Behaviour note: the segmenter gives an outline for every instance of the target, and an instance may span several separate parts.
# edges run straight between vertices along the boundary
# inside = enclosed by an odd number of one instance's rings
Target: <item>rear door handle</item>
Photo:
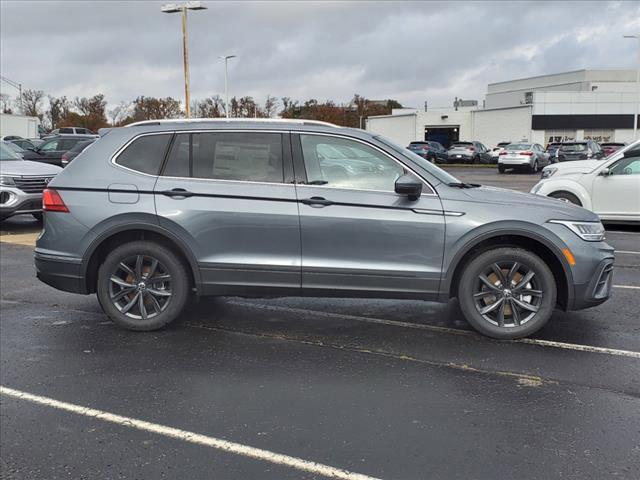
[[[327,206],[334,204],[334,202],[330,200],[328,200],[322,197],[314,197],[316,196],[309,198],[300,200],[301,202],[302,203],[306,205]]]
[[[160,192],[162,195],[177,199],[186,198],[193,196],[193,193],[181,188],[175,188],[171,190],[167,190]]]

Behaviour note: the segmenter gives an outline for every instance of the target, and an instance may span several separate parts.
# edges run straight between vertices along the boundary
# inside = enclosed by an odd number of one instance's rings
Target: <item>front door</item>
[[[296,190],[299,204],[302,246],[302,290],[328,295],[350,295],[403,296],[434,299],[438,290],[441,273],[445,225],[441,202],[431,187],[425,181],[422,194],[416,201],[395,193],[394,185],[397,178],[408,171],[402,164],[378,148],[362,141],[340,136],[301,133],[292,137],[296,178]]]
[[[609,166],[609,175],[596,175],[593,180],[592,195],[593,211],[606,218],[618,217],[636,221],[640,220],[640,156],[625,156]]]
[[[161,225],[179,235],[189,246],[196,256],[206,294],[250,294],[254,291],[293,294],[300,293],[300,240],[298,210],[293,182],[289,139],[288,134],[255,131],[247,132],[213,131],[209,132],[177,133],[170,148],[166,164],[155,186],[156,209]]]

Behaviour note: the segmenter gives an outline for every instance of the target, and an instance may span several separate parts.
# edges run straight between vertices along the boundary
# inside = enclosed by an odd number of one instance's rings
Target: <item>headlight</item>
[[[0,176],[0,185],[9,186],[15,186],[15,183],[12,177],[11,176],[1,175]]]
[[[556,168],[544,168],[542,171],[541,179],[542,177],[543,179],[548,178],[552,176],[556,173],[558,169]]]
[[[568,228],[585,241],[602,241],[605,237],[605,229],[601,222],[580,222],[557,220],[550,220],[549,223],[562,224]]]

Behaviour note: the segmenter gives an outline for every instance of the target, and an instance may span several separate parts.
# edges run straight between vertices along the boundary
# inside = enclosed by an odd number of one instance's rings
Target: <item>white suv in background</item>
[[[640,224],[640,140],[616,152],[604,160],[575,161],[551,165],[544,168],[542,174],[542,180],[532,188],[531,193],[555,198],[584,207],[599,215],[602,220],[612,222]]]

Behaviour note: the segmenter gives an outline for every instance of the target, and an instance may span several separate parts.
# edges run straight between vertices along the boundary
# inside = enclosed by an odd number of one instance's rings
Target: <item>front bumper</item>
[[[572,310],[577,310],[587,308],[598,305],[606,301],[610,297],[613,280],[614,258],[606,258],[600,262],[594,272],[593,278],[588,283],[578,284],[574,284],[574,300]]]
[[[11,216],[20,214],[37,213],[42,212],[42,193],[26,193],[17,188],[13,187],[2,186],[0,189],[0,218],[7,218]]]
[[[73,293],[87,294],[86,282],[82,272],[82,260],[78,258],[65,257],[43,253],[36,251],[34,257],[37,278],[43,282],[57,289]]]

